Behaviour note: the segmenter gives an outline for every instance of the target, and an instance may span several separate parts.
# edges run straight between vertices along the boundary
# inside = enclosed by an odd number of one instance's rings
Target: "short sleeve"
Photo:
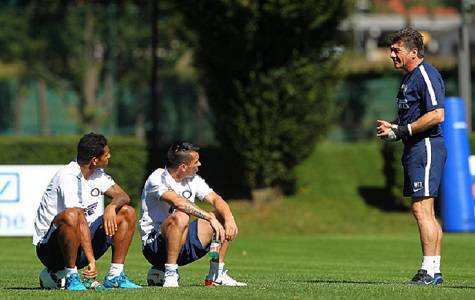
[[[58,186],[60,195],[64,202],[64,208],[83,208],[82,204],[81,185],[80,180],[75,175],[71,174],[65,174],[59,178],[58,182]]]
[[[112,177],[108,174],[104,172],[101,177],[101,181],[100,183],[101,189],[101,193],[104,194],[109,188],[115,184],[115,182]]]
[[[423,102],[426,112],[434,110],[438,108],[444,108],[445,89],[442,78],[438,73],[434,72],[428,73],[425,68],[421,68],[422,80],[419,81],[420,86],[419,87],[422,92],[421,94]]]
[[[196,175],[193,180],[193,185],[195,186],[196,192],[196,197],[201,201],[203,201],[206,196],[207,195],[211,192],[213,191],[205,181],[203,178],[198,175]]]
[[[173,191],[173,190],[167,181],[165,173],[162,173],[161,176],[153,178],[150,183],[151,184],[149,188],[147,189],[147,193],[149,196],[151,193],[154,197],[155,195],[157,199],[160,199],[165,192],[169,191]]]

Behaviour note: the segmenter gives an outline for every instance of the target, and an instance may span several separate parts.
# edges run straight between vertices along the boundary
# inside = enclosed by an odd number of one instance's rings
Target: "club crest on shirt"
[[[184,198],[188,199],[192,196],[192,192],[188,190],[186,190],[181,193],[181,194]]]
[[[100,192],[98,188],[94,188],[95,189],[92,189],[90,194],[92,195],[90,196],[96,197],[100,195]]]

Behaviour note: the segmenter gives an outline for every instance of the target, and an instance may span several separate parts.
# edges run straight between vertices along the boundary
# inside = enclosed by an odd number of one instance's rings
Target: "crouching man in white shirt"
[[[109,288],[136,288],[140,287],[129,280],[123,271],[125,259],[134,233],[136,220],[134,208],[129,205],[130,199],[126,192],[102,169],[107,166],[110,155],[110,149],[104,136],[99,134],[90,133],[83,136],[80,140],[77,147],[77,159],[60,169],[55,175],[49,184],[42,198],[36,215],[33,241],[39,259],[45,267],[40,276],[40,282],[43,287],[54,288],[43,282],[45,276],[58,283],[56,287],[71,290],[87,290],[76,269],[86,268],[82,274],[88,281],[87,287],[98,289]],[[102,285],[95,280],[97,276],[96,260],[102,256],[112,245],[112,258],[110,270]],[[104,201],[104,194],[113,199],[110,204],[106,206],[103,213]],[[59,282],[65,282],[64,286]]]
[[[148,285],[162,285],[166,287],[179,287],[179,277],[178,266],[185,265],[197,260],[208,253],[213,236],[222,243],[218,258],[211,259],[209,273],[205,280],[205,286],[243,286],[247,284],[233,280],[224,268],[224,261],[230,242],[235,239],[238,233],[238,229],[229,206],[218,194],[214,192],[202,178],[196,174],[200,165],[198,147],[186,142],[177,142],[170,147],[167,153],[167,164],[165,169],[160,168],[154,171],[146,181],[142,195],[142,211],[140,223],[140,230],[143,244],[142,251],[144,256],[153,265],[148,274]],[[194,204],[195,198],[210,203],[214,208],[214,212],[206,212]],[[190,223],[191,216],[198,218]]]

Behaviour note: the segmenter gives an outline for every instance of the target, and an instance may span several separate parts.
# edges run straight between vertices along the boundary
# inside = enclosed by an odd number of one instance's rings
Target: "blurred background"
[[[396,114],[395,98],[402,73],[393,69],[386,41],[387,34],[409,25],[423,32],[427,60],[439,69],[445,81],[447,95],[469,95],[466,102],[471,117],[473,113],[470,72],[473,60],[469,50],[475,42],[475,35],[471,21],[473,1],[429,0],[384,0],[214,1],[163,0],[159,1],[48,1],[5,0],[0,3],[0,164],[65,163],[73,157],[78,136],[90,131],[100,132],[109,137],[113,146],[111,172],[137,199],[144,180],[151,170],[163,165],[163,153],[172,141],[182,139],[191,141],[202,147],[203,174],[225,197],[268,200],[295,194],[302,190],[297,167],[314,155],[318,145],[337,145],[329,153],[336,153],[342,147],[353,149],[367,145],[376,149],[368,157],[382,160],[378,170],[384,181],[381,193],[399,189],[397,146],[381,146],[374,138],[375,119],[382,118],[392,120]],[[371,201],[380,196],[374,188],[360,192]],[[397,202],[381,206],[399,207]]]

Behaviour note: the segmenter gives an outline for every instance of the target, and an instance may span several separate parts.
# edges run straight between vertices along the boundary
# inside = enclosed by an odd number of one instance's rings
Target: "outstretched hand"
[[[376,127],[377,137],[383,139],[387,138],[390,133],[392,130],[392,124],[384,120],[377,120],[377,129]]]

